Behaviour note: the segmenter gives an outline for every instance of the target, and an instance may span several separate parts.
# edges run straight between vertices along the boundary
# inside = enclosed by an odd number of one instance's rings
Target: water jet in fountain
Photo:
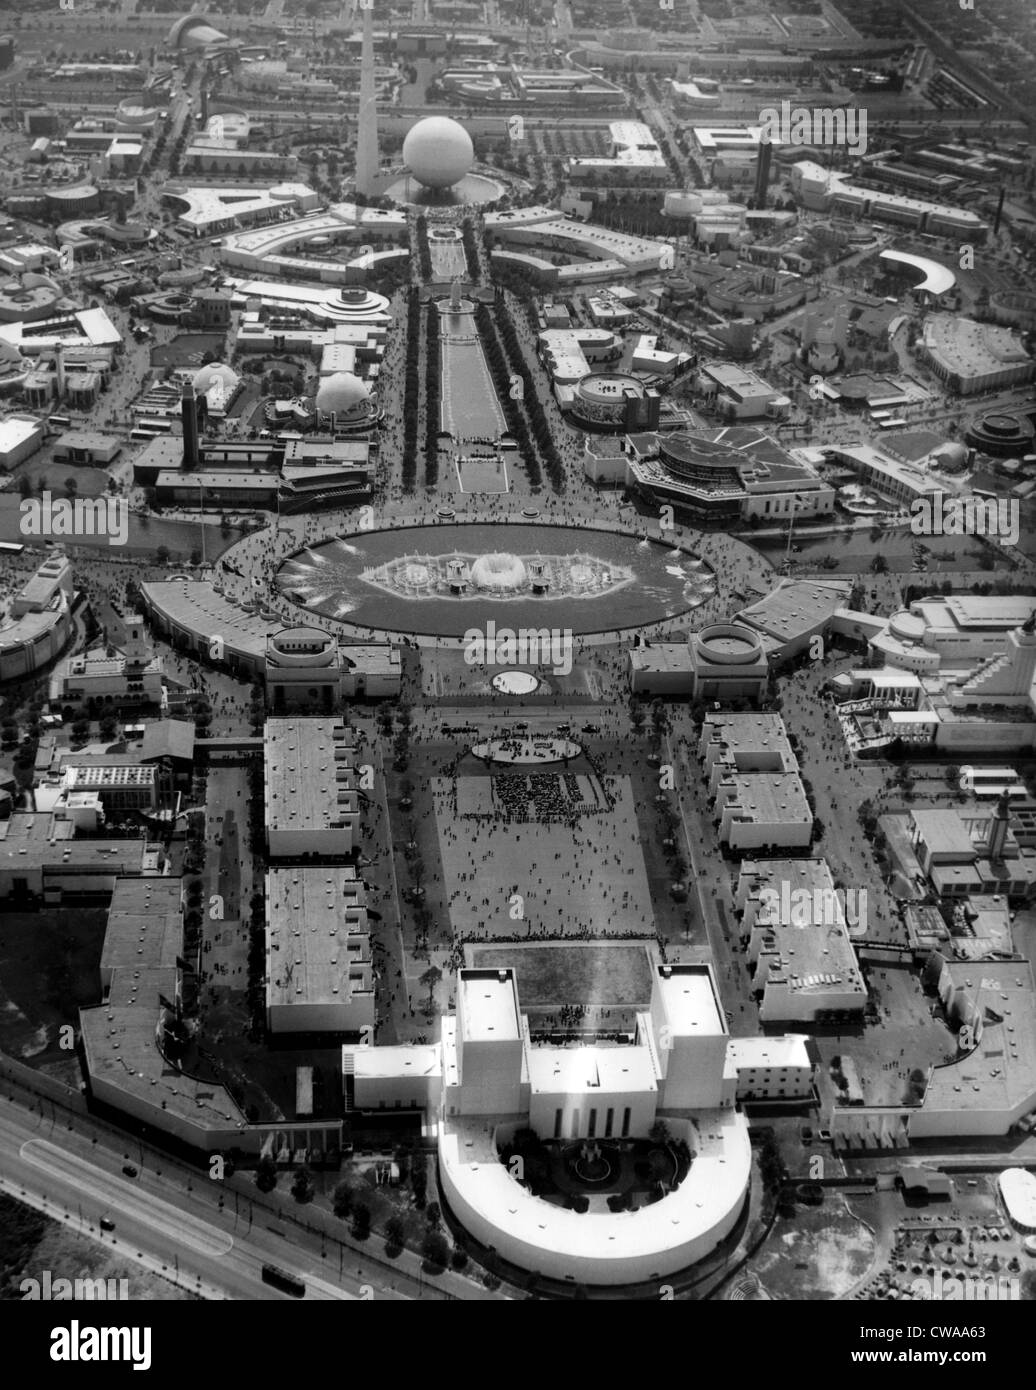
[[[470,573],[472,582],[478,589],[488,592],[498,592],[517,591],[525,588],[527,583],[527,574],[525,565],[521,559],[515,555],[504,552],[496,552],[480,556],[471,564]]]

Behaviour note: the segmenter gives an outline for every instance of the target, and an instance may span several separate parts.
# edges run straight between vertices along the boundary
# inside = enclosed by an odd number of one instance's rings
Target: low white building
[[[308,856],[343,857],[351,852],[358,836],[360,816],[354,748],[341,719],[305,719],[271,718],[266,721],[264,744],[264,807],[268,849],[271,857],[300,859]]]
[[[779,774],[727,774],[718,781],[714,799],[714,812],[719,820],[718,834],[720,841],[733,849],[808,849],[813,833],[813,817],[798,771]]]
[[[780,1101],[809,1101],[814,1093],[816,1068],[810,1052],[810,1037],[804,1034],[787,1034],[776,1036],[760,1036],[729,1039],[728,1054],[737,1073],[736,1097],[739,1102]]]
[[[126,637],[122,651],[111,655],[102,649],[72,655],[61,660],[52,674],[49,687],[49,700],[52,706],[86,703],[92,700],[117,708],[132,704],[161,704],[163,692],[163,664],[146,640],[142,618],[132,614],[125,621]]]
[[[860,896],[851,900],[836,891],[825,859],[746,860],[742,863],[734,895],[735,906],[741,913],[741,939],[759,998],[761,1022],[814,1023],[821,1014],[836,1012],[862,1013],[867,1004],[867,992],[849,933],[851,915],[860,926]]]
[[[266,874],[266,993],[267,1023],[271,1033],[358,1032],[374,1027],[375,999],[365,888],[352,867],[320,866],[269,867]]]

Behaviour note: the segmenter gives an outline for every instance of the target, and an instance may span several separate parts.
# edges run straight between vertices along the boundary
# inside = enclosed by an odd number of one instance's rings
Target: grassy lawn
[[[25,1277],[41,1280],[43,1271],[49,1271],[53,1279],[127,1280],[129,1298],[134,1301],[194,1299],[193,1295],[133,1263],[121,1260],[115,1252],[2,1194],[0,1198],[0,1300],[21,1298],[20,1283]]]
[[[749,1263],[749,1271],[756,1275],[772,1298],[780,1300],[812,1301],[836,1298],[866,1273],[872,1259],[874,1241],[870,1232],[846,1211],[839,1197],[827,1195],[820,1207],[797,1207],[792,1218],[778,1218],[764,1247]]]
[[[907,529],[886,532],[876,541],[871,541],[869,530],[862,529],[810,539],[807,528],[796,531],[794,542],[800,549],[792,555],[796,573],[807,573],[821,579],[828,575],[832,578],[848,575],[869,575],[874,554],[880,553],[887,562],[889,572],[906,576],[915,575],[919,584],[956,574],[981,571],[986,548],[982,541],[969,536],[936,536],[916,537]],[[778,564],[783,560],[786,549],[786,537],[767,537],[752,542],[760,552]],[[919,539],[928,550],[926,571],[915,571],[913,546]],[[998,558],[997,568],[983,574],[991,582],[1008,567]],[[837,566],[829,570],[817,568],[825,555],[837,561]]]
[[[98,1003],[100,998],[99,962],[107,917],[106,908],[71,909],[67,908],[30,912],[4,911],[0,932],[0,1049],[38,1066],[70,1060],[70,1052],[58,1048],[58,1027],[78,1023],[78,1008]]]
[[[642,945],[541,945],[503,944],[468,947],[468,958],[474,968],[513,968],[517,974],[522,1005],[559,1005],[577,1000],[597,1004],[645,1007],[650,1000],[651,972],[647,949]]]
[[[17,492],[18,480],[22,477],[30,478],[33,488],[32,496],[37,496],[38,481],[42,478],[55,496],[65,496],[65,479],[74,478],[76,483],[76,495],[83,497],[94,497],[107,495],[110,476],[105,470],[71,463],[67,461],[55,461],[51,455],[52,451],[47,449],[18,467],[13,488]]]
[[[222,350],[226,340],[225,334],[216,333],[178,334],[168,345],[154,347],[151,352],[152,367],[163,367],[171,365],[179,367],[192,366],[200,366],[202,357],[207,351],[218,352]]]

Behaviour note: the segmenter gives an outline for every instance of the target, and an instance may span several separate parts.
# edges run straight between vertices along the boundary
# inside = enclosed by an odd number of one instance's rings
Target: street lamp
[[[197,476],[195,480],[199,488],[199,520],[201,536],[202,569],[206,566],[204,528],[204,512],[203,508],[204,494],[204,485],[203,480]]]
[[[784,567],[786,574],[790,569],[790,557],[793,535],[796,510],[796,506],[804,500],[801,494],[795,494],[792,499],[792,509],[789,518],[789,524],[786,551],[784,561]]]

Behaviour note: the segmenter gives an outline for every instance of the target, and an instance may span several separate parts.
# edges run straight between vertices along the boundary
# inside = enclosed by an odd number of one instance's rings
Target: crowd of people
[[[534,773],[526,775],[502,774],[494,777],[493,783],[496,800],[508,820],[545,822],[562,821],[573,827],[577,824],[580,815],[599,809],[585,801],[579,779],[574,774]]]

